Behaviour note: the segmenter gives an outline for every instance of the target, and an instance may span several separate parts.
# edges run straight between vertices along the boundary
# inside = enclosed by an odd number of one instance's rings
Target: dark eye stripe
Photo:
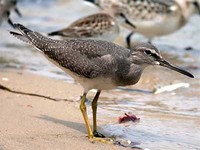
[[[152,54],[153,57],[155,58],[159,58],[161,57],[156,54]]]
[[[160,56],[158,54],[154,53],[153,54],[151,50],[145,50],[144,53],[149,56],[153,56],[155,58],[160,58]]]

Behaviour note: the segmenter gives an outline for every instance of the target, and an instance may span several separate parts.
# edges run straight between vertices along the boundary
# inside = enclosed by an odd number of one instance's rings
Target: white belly
[[[153,38],[151,37],[166,35],[174,32],[179,29],[185,24],[180,17],[178,18],[173,17],[169,18],[167,17],[165,20],[164,18],[161,20],[155,21],[148,20],[150,21],[137,21],[133,22],[136,26],[136,27],[135,31],[146,36],[146,37]]]
[[[91,79],[85,78],[81,78],[77,79],[79,83],[83,86],[85,92],[86,92],[92,89],[107,90],[112,89],[117,87],[117,85],[115,85],[113,81],[109,78],[97,77],[98,78]]]
[[[153,12],[151,13],[150,14],[144,11],[141,13],[139,13],[135,10],[134,9],[130,11],[129,12],[127,16],[127,17],[131,23],[132,22],[136,27],[135,31],[147,37],[152,38],[152,37],[166,35],[174,32],[179,29],[184,25],[185,25],[186,21],[183,16],[181,11],[179,8],[175,7],[173,11],[169,13],[164,14],[154,13]]]
[[[82,85],[84,89],[84,92],[87,92],[92,89],[106,90],[115,88],[118,86],[116,85],[115,85],[113,81],[109,78],[98,77],[93,79],[85,78],[81,76],[76,74],[77,73],[74,73],[68,69],[65,68],[61,66],[56,62],[48,57],[43,53],[44,56],[50,61],[65,72],[72,77],[76,81]]]

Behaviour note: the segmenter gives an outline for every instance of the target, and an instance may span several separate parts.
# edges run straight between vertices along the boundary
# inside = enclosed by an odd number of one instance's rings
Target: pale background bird
[[[10,13],[13,9],[20,17],[22,16],[20,12],[17,7],[17,0],[0,0],[0,25],[2,24],[3,20],[9,21],[7,22],[12,26],[13,26],[13,22],[10,18]]]
[[[47,35],[52,36],[59,36],[65,39],[68,38],[92,38],[110,41],[112,42],[115,40],[119,33],[119,27],[117,21],[110,15],[106,13],[96,13],[79,19],[74,22],[71,24],[66,28],[56,31],[52,32]]]
[[[87,0],[94,3],[103,9],[111,11],[112,9],[112,13],[116,15],[116,16],[123,12],[126,16],[130,22],[131,22],[137,27],[132,33],[127,36],[127,42],[130,47],[130,39],[133,33],[136,32],[141,34],[145,36],[151,41],[151,39],[157,36],[162,36],[170,34],[176,31],[184,26],[188,21],[191,16],[195,14],[200,13],[200,1],[198,0],[159,0],[155,1],[151,0],[150,1],[146,0],[136,0],[132,1],[122,0],[97,0],[99,1],[91,0]]]
[[[113,16],[109,14],[104,12],[99,12],[101,13],[95,13],[91,15],[84,17],[81,18],[77,20],[71,24],[66,28],[56,31],[52,32],[47,35],[52,36],[59,36],[65,39],[68,38],[82,38],[99,39],[108,41],[112,42],[115,41],[115,40],[119,34],[120,30],[119,25],[119,21],[121,22],[125,22],[130,28],[135,28],[135,26],[127,20],[127,18],[121,12],[121,20],[120,20],[117,21]]]

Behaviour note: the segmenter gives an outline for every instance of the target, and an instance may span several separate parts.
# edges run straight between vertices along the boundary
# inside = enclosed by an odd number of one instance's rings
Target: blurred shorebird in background
[[[134,46],[130,50],[113,43],[102,40],[82,39],[77,39],[55,40],[46,37],[37,32],[32,31],[24,26],[19,24],[15,24],[16,28],[22,33],[13,32],[9,32],[14,36],[19,39],[34,46],[38,50],[47,58],[56,65],[71,76],[83,86],[84,90],[83,96],[81,98],[80,108],[85,122],[88,133],[89,140],[93,141],[97,141],[109,143],[113,143],[110,138],[106,138],[101,134],[97,132],[96,111],[97,113],[97,102],[101,92],[101,90],[106,90],[115,88],[118,86],[124,86],[133,85],[137,83],[140,79],[142,73],[145,68],[151,65],[158,65],[166,67],[176,71],[189,77],[193,78],[194,76],[188,72],[170,63],[163,58],[157,48],[151,44],[139,43]],[[91,129],[87,114],[85,102],[87,93],[92,89],[97,89],[97,93],[92,102],[93,120],[93,130]]]
[[[113,42],[119,34],[119,26],[117,21],[112,16],[107,13],[100,12],[102,13],[97,13],[81,18],[74,22],[66,28],[53,32],[52,32],[47,35],[52,36],[59,36],[65,39],[68,38],[89,38],[94,39],[92,38],[104,40],[108,41]],[[130,27],[131,25],[133,29],[134,28],[136,27],[130,23]]]
[[[81,18],[74,22],[66,28],[53,32],[52,32],[47,35],[52,36],[59,36],[65,39],[70,38],[92,38],[110,41],[113,42],[118,35],[119,33],[119,28],[118,24],[114,18],[108,14],[104,13],[98,13],[94,14]]]
[[[8,9],[14,10],[19,17],[23,16],[22,15],[17,6],[17,4],[18,0],[0,0],[1,1],[6,4]]]
[[[2,20],[7,20],[9,24],[13,27],[14,27],[12,20],[10,18],[10,11],[14,10],[17,14],[17,15],[21,17],[22,16],[20,12],[17,7],[17,0],[0,0],[0,24],[4,21]]]
[[[137,28],[127,36],[126,40],[129,47],[131,44],[131,37],[135,31],[145,36],[149,39],[150,43],[152,38],[158,36],[163,36],[172,33],[176,31],[185,25],[188,21],[190,17],[194,14],[200,13],[200,0],[85,0],[95,4],[104,10],[108,10],[113,13],[113,15],[117,16],[121,13],[123,13],[131,23],[133,23]]]

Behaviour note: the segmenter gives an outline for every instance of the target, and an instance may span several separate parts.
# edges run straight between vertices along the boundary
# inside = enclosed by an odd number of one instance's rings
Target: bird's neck
[[[143,71],[145,67],[139,65],[133,64],[131,64],[129,69],[127,70],[124,69],[122,72],[121,70],[119,74],[118,72],[117,81],[118,79],[118,83],[120,83],[120,86],[125,86],[132,85],[136,84],[139,80],[141,76],[142,72]]]
[[[197,9],[192,3],[188,5],[186,0],[176,0],[180,7],[181,8],[183,17],[185,21],[188,21],[191,16],[198,13],[198,10]]]

